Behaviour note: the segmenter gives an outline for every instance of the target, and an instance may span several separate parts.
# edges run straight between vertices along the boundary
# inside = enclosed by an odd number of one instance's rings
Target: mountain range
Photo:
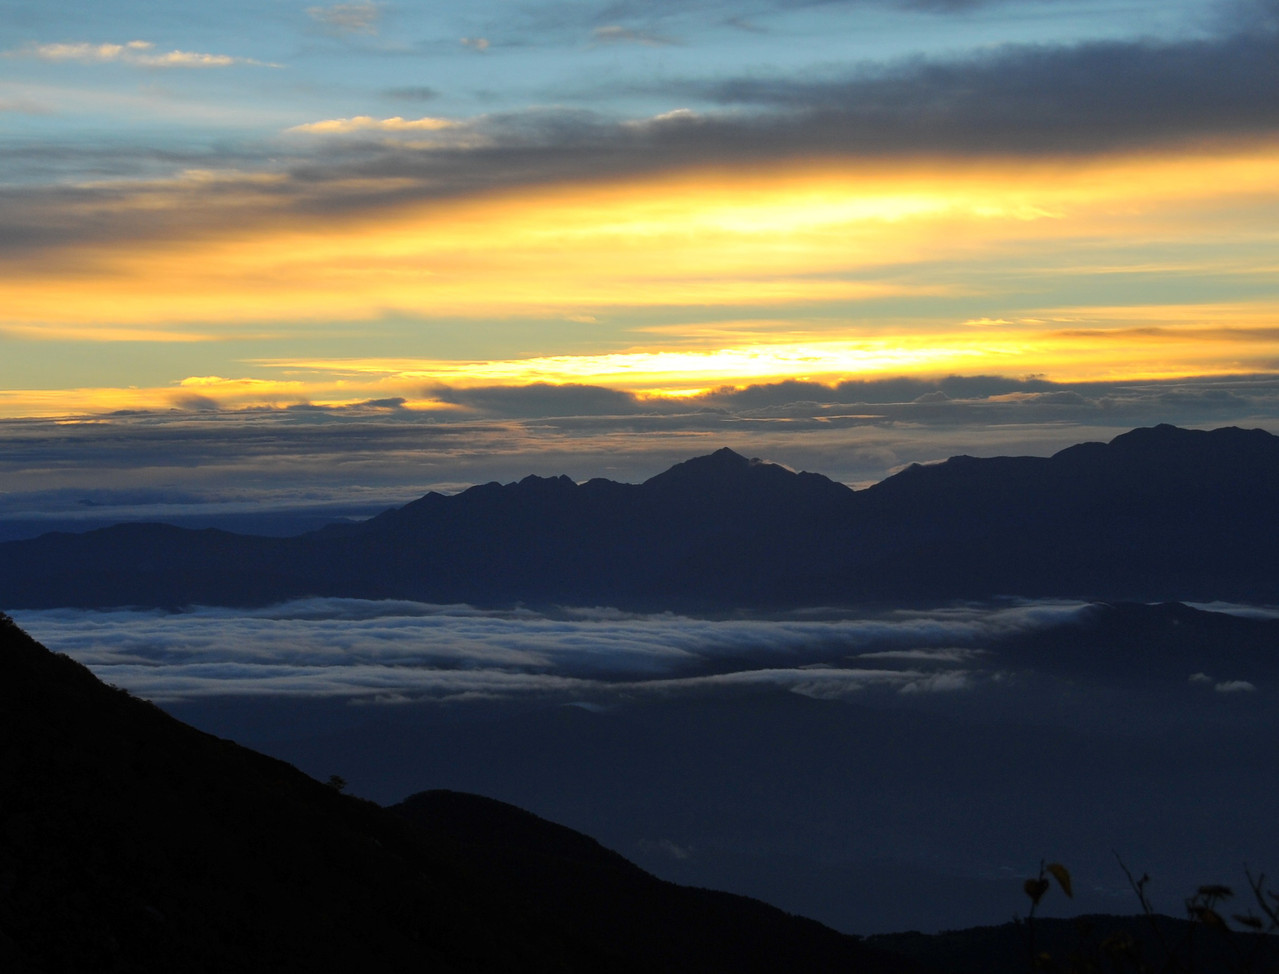
[[[436,603],[606,605],[640,610],[731,611],[823,605],[894,604],[1007,596],[1153,601],[1178,600],[1275,601],[1279,590],[1279,438],[1260,429],[1187,430],[1165,425],[1134,430],[1105,443],[1083,443],[1048,457],[951,458],[935,465],[914,465],[862,491],[724,449],[676,465],[640,484],[530,476],[516,483],[479,485],[452,496],[433,493],[358,524],[338,524],[286,539],[131,522],[80,534],[55,533],[0,545],[0,604],[10,608],[267,604],[306,595],[409,599]]]

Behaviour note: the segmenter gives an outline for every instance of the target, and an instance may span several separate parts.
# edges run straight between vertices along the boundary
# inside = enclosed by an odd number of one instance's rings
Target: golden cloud
[[[340,134],[361,131],[383,131],[392,132],[435,131],[455,127],[458,123],[447,119],[431,117],[424,117],[416,119],[405,119],[398,116],[380,119],[369,116],[357,116],[348,118],[325,120],[294,126],[286,131],[294,133],[319,134],[325,135]]]

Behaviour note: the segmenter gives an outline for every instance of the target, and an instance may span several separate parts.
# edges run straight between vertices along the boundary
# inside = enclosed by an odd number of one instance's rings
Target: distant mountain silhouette
[[[1194,673],[1244,673],[1260,681],[1279,680],[1279,618],[1256,618],[1194,608],[1181,603],[1142,604],[1134,603],[1095,603],[1071,619],[1027,633],[1013,633],[993,644],[995,654],[1024,667],[1081,679],[1147,687],[1182,684]]]
[[[344,795],[285,764],[195,730],[122,691],[105,686],[72,659],[50,653],[0,614],[0,968],[8,972],[423,971],[435,972],[898,971],[916,969],[822,926],[748,899],[661,882],[585,837],[498,802],[444,791],[418,795],[392,811]]]
[[[0,544],[0,605],[14,608],[127,605],[262,604],[305,595],[416,599],[431,602],[605,604],[638,609],[718,610],[1018,596],[1054,596],[1109,600],[1275,600],[1279,593],[1279,438],[1261,430],[1221,429],[1210,432],[1159,426],[1069,448],[1051,457],[952,458],[936,465],[911,467],[860,492],[813,473],[798,473],[725,450],[683,462],[639,485],[530,476],[516,483],[479,485],[454,496],[433,494],[359,524],[338,526],[291,538],[264,538],[140,523]]]
[[[872,545],[874,564],[855,571],[864,591],[882,590],[886,596],[912,588],[926,596],[967,597],[1000,594],[1146,600],[1271,599],[1279,590],[1279,521],[1273,516],[1279,497],[1279,438],[1262,430],[1220,429],[1208,433],[1163,425],[1122,434],[1107,444],[1083,443],[1046,458],[954,458],[933,467],[912,467],[866,490],[864,520],[888,522],[898,532],[895,544]]]

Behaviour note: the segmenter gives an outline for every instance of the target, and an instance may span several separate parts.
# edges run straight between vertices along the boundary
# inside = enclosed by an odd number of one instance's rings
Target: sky
[[[861,485],[905,465],[964,452],[1043,452],[1155,422],[1279,427],[1279,5],[1273,0],[546,0],[447,5],[395,2],[223,4],[0,0],[0,519],[283,507],[368,512],[426,491],[536,473],[642,479],[685,457],[725,445]]]

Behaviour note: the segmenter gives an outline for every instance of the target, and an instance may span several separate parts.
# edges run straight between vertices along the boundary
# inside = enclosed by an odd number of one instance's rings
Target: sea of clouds
[[[771,618],[695,618],[673,614],[638,615],[605,608],[541,611],[519,608],[503,611],[399,601],[312,598],[251,610],[199,607],[182,612],[62,609],[14,612],[15,620],[41,642],[84,663],[103,680],[163,704],[203,697],[264,695],[344,698],[356,703],[385,704],[485,696],[495,698],[535,695],[604,700],[622,693],[667,694],[725,686],[772,685],[813,697],[834,698],[873,688],[902,694],[961,690],[999,677],[985,657],[989,641],[1068,620],[1084,608],[1071,602],[902,610],[870,615],[812,611]]]

